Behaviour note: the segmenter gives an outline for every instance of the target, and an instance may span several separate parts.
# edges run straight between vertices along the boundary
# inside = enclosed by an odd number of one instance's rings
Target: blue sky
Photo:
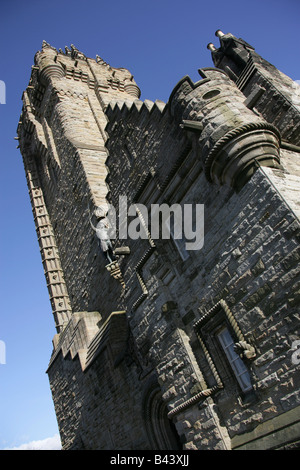
[[[242,37],[255,48],[257,52],[295,80],[300,80],[299,50],[300,0],[216,0],[212,1],[190,0],[117,0],[111,1],[79,0],[0,0],[0,79],[6,83],[6,104],[0,104],[0,226],[0,339],[6,346],[6,364],[0,364],[0,449],[17,447],[28,448],[57,448],[57,439],[52,439],[58,432],[46,370],[52,348],[52,341],[55,331],[31,210],[21,157],[14,138],[21,109],[21,96],[28,83],[34,55],[44,40],[57,48],[73,45],[90,57],[98,55],[115,67],[125,67],[130,70],[142,91],[141,99],[159,99],[166,101],[177,82],[185,75],[190,75],[193,80],[198,80],[198,68],[213,65],[206,45],[212,41],[218,48],[218,40],[214,34],[217,29]]]

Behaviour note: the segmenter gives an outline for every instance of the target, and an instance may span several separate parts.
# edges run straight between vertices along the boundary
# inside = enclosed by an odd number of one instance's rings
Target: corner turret
[[[210,51],[214,65],[225,72],[241,91],[247,99],[245,103],[248,108],[259,114],[269,123],[277,127],[281,134],[282,138],[281,146],[292,149],[291,145],[300,147],[300,98],[299,86],[289,77],[276,68],[276,67],[259,55],[252,46],[242,39],[236,37],[230,33],[224,34],[221,30],[217,30],[215,34],[219,39],[220,47],[216,48],[211,42],[207,46]],[[285,118],[289,115],[289,119]]]

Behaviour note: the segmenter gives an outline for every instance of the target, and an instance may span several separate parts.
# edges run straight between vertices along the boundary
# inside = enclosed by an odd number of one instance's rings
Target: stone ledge
[[[267,421],[258,425],[253,431],[232,437],[232,450],[267,450],[276,448],[300,439],[300,406]]]

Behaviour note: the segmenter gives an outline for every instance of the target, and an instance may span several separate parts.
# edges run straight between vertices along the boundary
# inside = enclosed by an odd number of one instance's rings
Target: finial
[[[44,40],[42,42],[42,49],[48,48],[57,52],[57,49],[56,48],[52,46]]]
[[[215,32],[215,36],[216,36],[220,38],[224,36],[225,34],[219,29]]]
[[[81,59],[86,60],[86,56],[81,52],[79,50],[74,44],[71,44],[71,50],[68,55],[71,55],[72,59]]]
[[[47,43],[44,39],[42,43],[42,48],[49,47],[51,47],[49,43]]]
[[[208,49],[212,52],[216,51],[217,50],[213,43],[209,43],[207,46],[207,50]]]
[[[101,65],[108,66],[109,66],[109,64],[103,60],[100,56],[96,54],[96,62]]]

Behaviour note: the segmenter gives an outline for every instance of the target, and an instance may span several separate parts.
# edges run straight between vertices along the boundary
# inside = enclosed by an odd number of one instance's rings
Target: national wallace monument
[[[44,41],[41,50],[36,53],[29,84],[22,96],[23,106],[18,128],[19,147],[22,154],[37,235],[57,333],[53,339],[53,351],[47,368],[63,450],[237,450],[300,449],[300,368],[299,277],[300,98],[299,85],[260,56],[246,41],[217,30],[218,47],[208,44],[213,64],[199,70],[199,81],[193,82],[189,76],[183,77],[170,93],[169,102],[140,100],[140,90],[129,70],[112,66],[98,56],[93,60],[73,46],[57,50]],[[159,228],[152,217],[154,208],[162,223]]]

